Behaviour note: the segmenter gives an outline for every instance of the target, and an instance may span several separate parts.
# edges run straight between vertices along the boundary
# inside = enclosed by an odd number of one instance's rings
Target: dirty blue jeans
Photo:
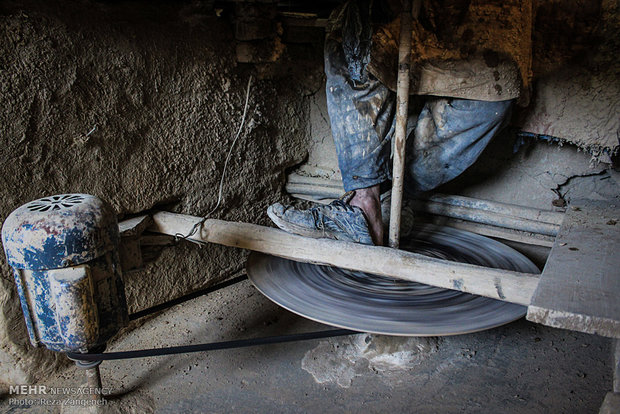
[[[391,140],[395,128],[396,94],[365,70],[364,63],[353,62],[350,54],[344,51],[342,43],[346,34],[327,32],[324,57],[325,61],[327,103],[331,126],[345,191],[370,187],[391,179]],[[427,96],[420,105],[410,104],[407,132],[405,189],[410,195],[430,190],[453,179],[474,163],[490,141],[505,125],[511,110],[513,100],[493,102],[443,97]]]

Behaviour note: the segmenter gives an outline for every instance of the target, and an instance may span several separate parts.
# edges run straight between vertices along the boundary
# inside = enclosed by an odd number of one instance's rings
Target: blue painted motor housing
[[[87,352],[101,347],[129,321],[118,250],[120,236],[115,212],[107,203],[94,196],[85,194],[64,194],[42,198],[28,203],[13,211],[5,221],[2,228],[2,241],[7,259],[13,271],[31,343],[36,346],[43,345],[54,351]]]

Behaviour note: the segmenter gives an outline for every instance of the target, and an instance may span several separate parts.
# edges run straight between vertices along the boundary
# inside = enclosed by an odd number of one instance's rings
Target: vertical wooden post
[[[406,133],[408,112],[410,77],[412,22],[412,2],[418,0],[404,0],[403,9],[400,20],[401,28],[400,32],[397,89],[397,108],[393,150],[393,170],[389,232],[389,246],[393,248],[399,248],[401,214],[404,174]]]
[[[619,394],[620,394],[620,339],[616,338],[612,341],[613,363],[613,392]]]

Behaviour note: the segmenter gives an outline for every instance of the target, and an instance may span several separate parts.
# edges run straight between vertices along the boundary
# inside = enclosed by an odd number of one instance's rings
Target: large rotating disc
[[[430,336],[462,334],[493,328],[523,317],[527,308],[518,305],[460,292],[401,280],[331,267],[298,262],[254,252],[248,260],[247,271],[250,279],[258,290],[278,305],[307,318],[330,325],[364,332],[408,336]],[[539,273],[538,268],[522,254],[503,244],[482,236],[453,228],[428,225],[419,225],[414,229],[412,238],[401,240],[401,249],[443,259],[527,273]]]

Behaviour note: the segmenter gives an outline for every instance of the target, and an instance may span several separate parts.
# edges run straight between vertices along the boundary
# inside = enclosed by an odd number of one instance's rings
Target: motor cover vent
[[[71,208],[75,205],[82,203],[84,199],[82,195],[78,194],[64,194],[66,195],[55,196],[39,199],[27,204],[27,209],[31,211],[38,211],[45,212],[49,210],[58,210]]]

